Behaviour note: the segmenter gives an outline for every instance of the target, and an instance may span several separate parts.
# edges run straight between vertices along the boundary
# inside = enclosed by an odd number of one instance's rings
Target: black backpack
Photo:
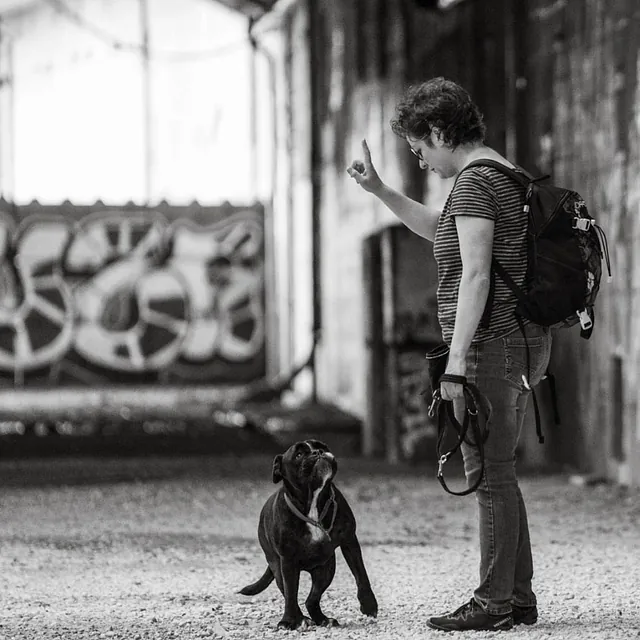
[[[524,212],[528,217],[527,244],[527,269],[524,287],[519,287],[496,259],[492,258],[492,283],[497,274],[513,292],[519,301],[516,310],[517,317],[529,320],[543,327],[568,327],[581,323],[581,336],[588,339],[592,333],[595,315],[593,306],[599,290],[602,272],[601,260],[605,257],[609,276],[611,275],[606,236],[588,212],[584,199],[575,191],[550,184],[541,184],[548,176],[535,178],[521,168],[513,169],[493,160],[478,160],[470,163],[465,169],[475,166],[489,166],[509,177],[525,188]],[[492,285],[481,325],[487,327],[491,312],[493,290]]]
[[[524,214],[528,215],[527,244],[527,267],[524,288],[517,285],[494,256],[492,260],[490,292],[480,326],[488,326],[491,312],[496,274],[511,289],[517,298],[516,317],[522,331],[525,318],[543,327],[570,327],[580,322],[582,338],[588,339],[592,333],[595,319],[594,304],[599,290],[602,272],[602,259],[605,258],[609,277],[611,272],[606,236],[588,212],[584,199],[575,191],[550,184],[540,184],[550,176],[535,178],[521,168],[512,169],[496,161],[482,159],[469,163],[465,169],[475,166],[486,166],[494,168],[521,185],[525,190]],[[555,420],[559,423],[553,376],[547,372],[551,386]],[[543,443],[537,403],[533,393],[536,422],[539,439]]]

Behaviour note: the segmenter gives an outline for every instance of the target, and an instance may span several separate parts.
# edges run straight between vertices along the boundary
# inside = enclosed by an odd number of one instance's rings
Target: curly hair
[[[486,130],[482,114],[466,90],[454,82],[438,76],[419,85],[410,86],[396,107],[396,116],[390,123],[393,132],[404,139],[408,136],[417,139],[425,139],[429,144],[429,137],[433,128],[438,129],[445,145],[453,149],[463,144],[483,142]]]

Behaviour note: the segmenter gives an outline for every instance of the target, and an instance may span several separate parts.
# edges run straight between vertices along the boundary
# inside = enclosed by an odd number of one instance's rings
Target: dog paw
[[[312,621],[308,617],[302,616],[298,619],[294,619],[284,618],[278,623],[277,628],[283,630],[300,630],[304,631],[314,626]]]
[[[331,628],[334,627],[339,627],[340,623],[335,619],[331,618],[326,618],[319,626]]]
[[[373,592],[369,592],[359,596],[359,600],[361,605],[360,609],[363,614],[373,617],[377,617],[378,609],[378,604]]]

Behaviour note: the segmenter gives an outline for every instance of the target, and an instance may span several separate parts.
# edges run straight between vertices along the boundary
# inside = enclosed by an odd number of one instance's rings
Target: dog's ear
[[[273,468],[272,475],[273,483],[277,483],[282,480],[281,466],[282,466],[283,454],[279,454],[275,456],[273,463]]]
[[[328,445],[321,441],[313,439],[312,439],[305,441],[309,444],[316,449],[325,450],[325,451],[329,451],[329,449]]]

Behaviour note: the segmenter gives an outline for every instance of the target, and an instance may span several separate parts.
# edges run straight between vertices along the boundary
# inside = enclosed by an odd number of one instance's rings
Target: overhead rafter
[[[277,0],[211,0],[213,1],[226,6],[242,13],[249,17],[256,19],[269,12]]]
[[[212,0],[253,18],[257,18],[261,16],[272,8],[276,0]],[[37,0],[0,0],[0,15],[11,12],[22,10],[38,4]]]

